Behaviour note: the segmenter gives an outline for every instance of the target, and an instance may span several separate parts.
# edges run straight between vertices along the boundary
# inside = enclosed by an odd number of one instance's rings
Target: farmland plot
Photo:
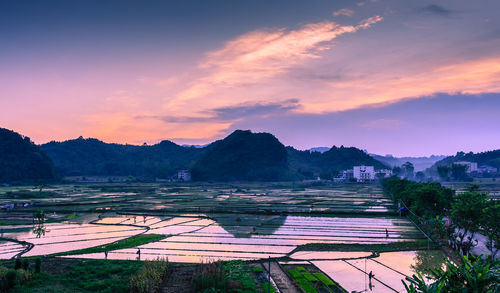
[[[421,238],[421,234],[406,219],[389,218],[308,217],[298,216],[213,215],[209,218],[187,215],[178,217],[166,218],[160,221],[150,219],[152,224],[148,233],[172,235],[158,242],[150,243],[135,248],[123,249],[110,252],[107,258],[118,259],[136,259],[139,247],[141,252],[141,259],[153,259],[159,256],[166,257],[171,261],[178,262],[199,262],[213,260],[225,260],[232,259],[251,260],[272,257],[281,257],[287,255],[299,245],[311,243],[387,243],[412,240]],[[80,255],[77,257],[103,258],[104,254],[91,254],[89,255]],[[123,220],[103,218],[103,222],[123,223]]]
[[[38,237],[33,231],[13,233],[5,233],[4,236],[10,238],[28,242],[34,244],[34,247],[22,256],[31,256],[44,255],[81,249],[92,247],[109,243],[126,238],[145,232],[146,228],[142,227],[111,225],[99,225],[87,223],[83,224],[59,223],[51,224],[45,224],[46,233]],[[13,256],[9,251],[0,252],[0,258],[5,259]]]

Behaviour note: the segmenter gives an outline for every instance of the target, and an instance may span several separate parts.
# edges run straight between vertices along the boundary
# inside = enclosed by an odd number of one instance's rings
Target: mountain
[[[487,165],[496,168],[500,170],[500,149],[478,153],[468,152],[470,153],[459,152],[454,156],[450,156],[443,159],[435,163],[431,168],[431,170],[436,170],[438,166],[449,166],[456,162],[460,161],[477,162],[478,166]]]
[[[47,153],[52,159],[58,171],[65,176],[90,175],[105,176],[132,176],[150,178],[166,178],[170,176],[177,170],[190,168],[203,152],[203,149],[192,147],[183,147],[166,140],[154,145],[126,145],[107,143],[91,138],[85,139],[81,137],[80,138],[61,142],[52,142],[42,145],[41,149]]]
[[[374,154],[370,154],[373,158],[391,167],[400,166],[407,162],[414,164],[415,172],[422,171],[432,166],[436,162],[445,158],[447,156],[438,155],[434,155],[427,157],[395,157],[391,155],[387,155],[383,156]]]
[[[339,172],[348,169],[352,169],[353,166],[362,165],[366,165],[373,166],[377,169],[387,169],[389,167],[373,158],[362,150],[354,147],[338,147],[334,146],[324,153],[318,152],[303,151],[297,150],[291,147],[287,147],[290,168],[294,171],[306,177],[311,177],[323,174],[335,175]]]
[[[237,130],[222,140],[217,141],[206,147],[206,152],[202,158],[196,162],[192,169],[193,180],[233,181],[235,180],[256,181],[270,181],[285,180],[289,178],[289,174],[287,162],[287,152],[283,144],[271,134],[267,133],[253,133],[250,131]]]
[[[0,183],[36,183],[42,181],[48,182],[57,180],[57,174],[50,158],[36,145],[28,138],[8,129],[0,128]]]
[[[154,145],[126,145],[107,143],[91,138],[81,138],[60,142],[52,142],[42,145],[41,149],[52,159],[57,170],[64,176],[133,176],[146,179],[161,178],[169,178],[179,169],[191,169],[193,180],[228,181],[276,181],[314,178],[321,174],[330,174],[347,169],[351,169],[355,165],[373,165],[377,169],[385,169],[387,166],[371,157],[362,150],[352,147],[333,147],[322,153],[317,151],[300,151],[290,147],[285,147],[276,137],[268,133],[254,133],[250,131],[237,130],[225,138],[203,147],[193,146],[185,147],[166,140]]]

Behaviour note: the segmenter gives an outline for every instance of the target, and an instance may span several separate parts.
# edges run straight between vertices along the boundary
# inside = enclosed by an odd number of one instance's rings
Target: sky
[[[500,148],[500,0],[401,1],[397,0],[340,1],[334,0],[279,0],[225,1],[213,0],[127,1],[78,0],[74,1],[17,1],[0,1],[0,127],[8,128],[30,137],[36,143],[67,140],[81,136],[97,138],[107,142],[136,144],[153,143],[166,139],[182,144],[205,144],[224,137],[236,129],[273,133],[283,144],[302,149],[334,145],[355,146],[373,153],[402,156],[447,155],[462,151],[480,152]]]

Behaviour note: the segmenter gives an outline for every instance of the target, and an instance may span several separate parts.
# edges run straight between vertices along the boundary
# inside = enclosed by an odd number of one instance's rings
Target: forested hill
[[[360,165],[364,165],[373,166],[377,169],[386,169],[390,167],[376,160],[360,149],[353,147],[338,147],[334,146],[325,152],[312,152],[308,150],[304,151],[297,150],[291,147],[287,147],[289,165],[294,172],[306,177],[310,177],[320,175],[327,177],[335,176],[341,171],[348,169],[352,169],[353,166]]]
[[[202,154],[205,150],[193,147],[183,147],[169,141],[163,141],[154,145],[142,145],[144,146],[113,144],[107,143],[91,138],[87,139],[80,138],[61,142],[51,142],[40,146],[52,159],[58,171],[65,176],[88,175],[115,176],[134,176],[153,179],[156,178],[168,178],[177,170],[190,168],[194,163]]]
[[[469,153],[459,152],[454,156],[449,156],[444,159],[437,162],[433,165],[431,169],[435,169],[439,166],[447,166],[451,165],[455,162],[461,161],[465,161],[474,162],[478,163],[478,166],[486,165],[500,169],[500,149],[496,150],[478,153],[474,153],[470,152]]]
[[[377,169],[388,168],[384,164],[372,158],[362,150],[352,147],[334,147],[323,153],[296,150],[290,147],[286,148],[276,137],[268,133],[253,133],[248,130],[237,130],[223,139],[212,143],[202,148],[181,146],[169,141],[164,141],[158,144],[149,146],[110,144],[94,139],[79,138],[62,142],[51,142],[40,146],[52,159],[57,170],[64,176],[133,176],[147,179],[162,178],[170,178],[179,169],[192,169],[193,180],[232,181],[267,181],[305,179],[312,179],[324,172],[332,175],[336,172],[351,168],[355,165],[373,165]]]
[[[0,128],[0,183],[35,183],[50,182],[58,179],[52,162],[48,156],[36,145],[28,138],[8,129]]]
[[[267,133],[253,133],[250,131],[237,130],[230,135],[222,140],[217,141],[207,146],[205,155],[193,166],[192,171],[193,179],[199,180],[231,181],[236,180],[267,181],[286,180],[291,179],[287,162],[287,152],[283,144],[271,134]]]

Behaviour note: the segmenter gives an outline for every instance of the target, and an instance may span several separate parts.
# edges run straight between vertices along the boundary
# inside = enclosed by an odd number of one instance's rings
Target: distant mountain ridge
[[[423,171],[431,166],[438,161],[447,157],[443,155],[432,155],[428,157],[395,157],[391,155],[383,156],[375,154],[370,154],[373,158],[391,167],[400,166],[407,162],[409,162],[413,164],[416,172]]]
[[[132,176],[146,180],[157,178],[169,178],[182,169],[191,169],[194,180],[229,181],[271,181],[313,179],[323,173],[333,174],[357,165],[373,165],[377,169],[389,168],[386,165],[372,158],[364,151],[353,147],[335,146],[321,153],[316,151],[300,151],[290,147],[286,147],[270,133],[253,133],[248,130],[237,130],[225,138],[203,147],[196,146],[184,147],[167,140],[154,145],[126,145],[104,142],[91,138],[81,138],[58,142],[53,141],[37,147],[25,137],[34,152],[38,152],[48,168],[46,174],[55,174],[55,169],[63,176]],[[4,167],[0,172],[7,172]]]

